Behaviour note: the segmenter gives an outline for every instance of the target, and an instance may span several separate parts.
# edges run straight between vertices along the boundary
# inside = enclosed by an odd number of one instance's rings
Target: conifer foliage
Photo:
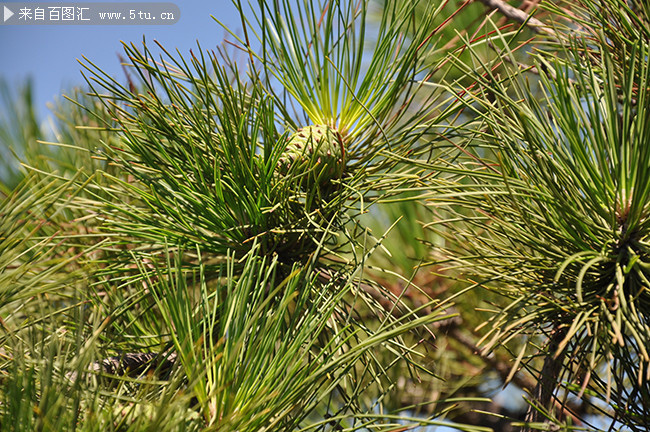
[[[85,84],[56,109],[53,131],[40,130],[28,88],[16,99],[6,85],[1,86],[0,143],[23,164],[0,163],[0,425],[3,430],[226,431],[391,431],[453,423],[458,430],[598,430],[597,422],[641,432],[650,422],[650,244],[650,62],[650,8],[642,1],[611,0],[542,4],[538,11],[497,0],[480,2],[259,0],[245,7],[238,0],[242,32],[229,31],[229,42],[214,50],[198,46],[188,53],[174,52],[154,42],[124,43],[124,78],[111,76],[89,58],[82,61]],[[493,383],[520,386],[525,392],[526,410],[518,414],[486,398]]]

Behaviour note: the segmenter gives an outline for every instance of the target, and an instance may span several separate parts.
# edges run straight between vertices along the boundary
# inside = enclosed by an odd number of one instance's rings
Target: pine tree
[[[267,431],[405,430],[452,421],[458,430],[598,430],[590,418],[640,431],[649,423],[648,231],[650,192],[649,67],[650,10],[644,2],[613,0],[542,4],[537,12],[493,0],[481,2],[257,1],[246,14],[240,4],[242,30],[214,53],[199,46],[186,55],[145,41],[124,44],[126,79],[112,77],[89,59],[83,61],[85,84],[57,107],[54,131],[40,130],[28,86],[17,99],[4,84],[0,89],[6,115],[0,116],[0,142],[22,162],[22,169],[3,160],[0,173],[0,420],[3,430],[178,430]],[[526,390],[527,412],[517,414],[489,400],[486,389],[496,383]]]

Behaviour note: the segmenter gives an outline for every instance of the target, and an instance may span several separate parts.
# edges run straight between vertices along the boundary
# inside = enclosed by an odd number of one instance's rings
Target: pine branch
[[[525,12],[508,4],[501,0],[479,0],[487,7],[491,9],[497,10],[506,17],[523,25],[525,25],[532,31],[539,34],[543,33],[554,37],[558,37],[555,32],[548,28],[548,26],[541,21],[531,16]]]
[[[557,352],[561,342],[565,337],[568,330],[564,327],[559,327],[552,332],[548,346],[546,348],[546,356],[544,360],[543,366],[540,372],[538,381],[532,393],[533,400],[531,401],[526,418],[526,423],[537,423],[547,421],[546,413],[552,413],[555,404],[554,394],[558,386],[558,381],[563,367],[565,351]],[[537,429],[529,427],[525,427],[524,432],[532,432]]]

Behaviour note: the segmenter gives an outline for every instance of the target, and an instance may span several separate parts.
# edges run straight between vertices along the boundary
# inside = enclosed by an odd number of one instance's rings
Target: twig
[[[554,369],[559,365],[545,362],[542,370],[540,379],[537,383],[529,377],[519,373],[515,374],[512,378],[512,382],[522,389],[526,390],[535,397],[537,401],[544,401],[545,406],[553,406],[566,416],[572,418],[575,425],[583,424],[577,413],[581,412],[582,407],[571,403],[564,404],[557,400],[553,395],[559,371]],[[435,323],[426,329],[434,337],[433,331],[437,331],[457,341],[466,348],[474,355],[478,357],[489,367],[496,371],[504,382],[508,380],[511,370],[509,363],[512,359],[493,353],[484,353],[476,344],[473,338],[462,331],[463,325],[463,319],[459,316],[453,316]],[[384,295],[378,289],[367,284],[361,283],[360,287],[380,304],[386,311],[391,313],[394,317],[399,318],[404,311],[399,308],[400,302]],[[421,302],[413,296],[412,291],[407,289],[402,296],[411,300],[415,306],[421,306]],[[557,336],[560,342],[563,338],[563,334],[561,330]],[[420,310],[419,315],[432,312]],[[553,352],[553,345],[548,348]],[[560,367],[563,360],[559,359]],[[530,410],[526,415],[530,415]]]
[[[566,416],[571,418],[576,425],[583,424],[578,415],[582,410],[583,406],[572,403],[563,404],[553,397],[554,386],[550,391],[550,398],[549,393],[548,383],[542,383],[542,379],[536,383],[527,376],[517,373],[512,378],[512,382],[516,384],[520,389],[526,390],[531,394],[546,398],[548,404],[552,404]],[[503,381],[506,382],[510,374],[511,368],[508,363],[512,360],[494,353],[484,353],[474,342],[471,338],[461,331],[458,322],[454,322],[446,335],[452,338],[467,348],[475,355],[479,357],[489,366],[498,373]],[[542,370],[542,375],[551,372],[549,364],[547,371]]]
[[[546,356],[541,370],[539,376],[537,384],[532,394],[533,399],[530,404],[526,418],[526,423],[535,423],[547,421],[545,412],[550,411],[557,405],[554,393],[557,387],[564,359],[564,350],[557,357],[555,354],[561,342],[564,338],[566,334],[566,328],[556,328],[551,335],[549,343],[546,349]],[[534,429],[526,427],[525,432],[532,432]]]
[[[555,37],[557,36],[554,31],[548,28],[548,26],[541,21],[531,16],[527,13],[517,8],[512,6],[501,0],[478,0],[489,8],[497,10],[506,17],[523,25],[525,25],[534,32],[539,34],[544,33]]]

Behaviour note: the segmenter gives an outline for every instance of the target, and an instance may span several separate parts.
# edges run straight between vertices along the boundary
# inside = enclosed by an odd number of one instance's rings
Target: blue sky
[[[140,43],[144,35],[152,47],[154,38],[171,52],[177,48],[184,54],[195,48],[197,39],[204,49],[212,49],[224,40],[227,32],[211,18],[212,14],[239,34],[242,27],[238,13],[230,0],[197,1],[181,0],[173,1],[182,12],[179,22],[173,25],[111,26],[65,26],[61,25],[33,26],[10,26],[0,25],[0,76],[8,80],[10,84],[19,83],[29,76],[33,78],[37,105],[42,115],[46,113],[46,103],[54,100],[57,95],[76,84],[84,83],[80,72],[82,66],[76,61],[84,56],[115,77],[124,77],[117,55],[123,52],[120,41]],[[0,0],[0,9],[4,1]]]

